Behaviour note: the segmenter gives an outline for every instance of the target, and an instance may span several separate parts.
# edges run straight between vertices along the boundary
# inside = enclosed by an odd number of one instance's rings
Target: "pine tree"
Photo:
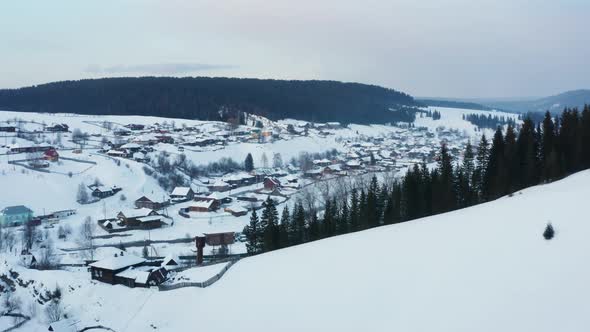
[[[279,247],[282,248],[290,246],[290,240],[291,224],[291,219],[288,207],[285,203],[285,206],[282,212],[281,219],[279,227]]]
[[[501,128],[499,126],[495,133],[489,155],[487,167],[483,181],[483,189],[484,199],[489,200],[497,198],[506,194],[507,183],[506,178],[506,168],[504,149],[504,140]]]
[[[364,213],[366,216],[366,227],[370,228],[375,227],[378,225],[380,217],[379,214],[378,201],[377,203],[378,197],[378,193],[379,189],[378,186],[378,182],[375,174],[371,179],[368,191],[366,197],[366,210]],[[363,193],[361,193],[362,198]]]
[[[547,240],[551,240],[554,236],[555,233],[553,227],[551,223],[548,223],[543,233],[543,237]]]
[[[462,206],[469,206],[476,203],[475,192],[475,186],[473,182],[475,169],[474,155],[473,148],[470,142],[468,142],[465,148],[462,164],[460,168],[462,173],[461,186],[460,184]]]
[[[357,189],[353,188],[351,191],[351,197],[350,202],[351,200],[350,211],[350,216],[349,220],[350,226],[350,231],[353,232],[360,230],[359,219],[360,213],[360,209]]]
[[[249,172],[253,171],[254,167],[254,163],[252,155],[249,152],[244,162],[244,167],[245,171]]]
[[[279,248],[279,244],[278,213],[276,209],[275,202],[269,196],[263,204],[264,209],[260,220],[260,224],[263,231],[262,230],[263,247],[264,251],[271,251]]]
[[[262,240],[260,236],[261,234],[261,227],[259,219],[257,215],[256,210],[253,210],[250,219],[250,223],[244,228],[243,232],[246,237],[247,241],[246,245],[247,251],[250,255],[254,255],[262,252]]]
[[[336,234],[345,234],[349,232],[349,228],[350,212],[348,205],[347,198],[345,198],[341,204],[340,211],[336,225]]]
[[[505,161],[505,167],[504,171],[505,177],[504,182],[499,190],[503,193],[508,193],[513,192],[521,188],[520,183],[520,169],[516,139],[516,134],[513,127],[509,125],[506,130],[506,134],[504,138],[504,155],[502,159]]]
[[[517,159],[519,168],[519,173],[517,174],[518,180],[512,181],[517,183],[515,189],[519,189],[537,184],[539,180],[540,169],[539,168],[540,163],[538,159],[538,151],[540,143],[537,140],[537,136],[535,133],[535,124],[529,116],[524,121],[518,136],[517,147],[517,151],[518,155]]]
[[[305,212],[302,202],[298,201],[297,205],[293,214],[292,227],[293,228],[292,232],[292,238],[291,242],[293,246],[294,245],[303,243],[307,241],[306,237]]]
[[[361,190],[358,205],[359,203],[358,211],[359,209],[358,224],[358,228],[359,230],[363,230],[367,228],[368,224],[368,212],[367,196],[363,188]]]
[[[486,173],[489,155],[489,144],[484,133],[481,138],[480,142],[478,146],[476,158],[476,166],[472,178],[471,182],[476,196],[477,203],[484,201],[484,180],[486,176]]]
[[[312,212],[312,214],[309,221],[309,226],[308,230],[309,236],[309,241],[314,241],[320,239],[321,232],[319,223],[318,218],[316,213]]]

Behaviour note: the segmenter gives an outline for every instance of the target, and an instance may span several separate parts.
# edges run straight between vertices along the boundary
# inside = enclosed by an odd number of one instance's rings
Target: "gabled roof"
[[[139,209],[131,209],[123,211],[118,212],[122,214],[127,218],[135,218],[149,216],[154,210],[147,208],[141,208]]]
[[[140,284],[147,284],[150,275],[150,271],[146,271],[141,269],[137,269],[133,267],[129,267],[128,269],[124,270],[123,271],[116,274],[117,277],[123,277],[121,278],[131,279]]]
[[[161,265],[162,266],[171,266],[169,265],[175,266],[180,264],[180,260],[179,259],[176,255],[170,254],[168,254],[164,259]]]
[[[20,214],[33,213],[33,211],[25,206],[23,205],[19,205],[15,206],[10,206],[6,207],[0,211],[2,214],[7,215],[13,215]]]
[[[76,322],[70,319],[64,319],[51,323],[49,326],[49,331],[58,332],[76,332],[77,330],[76,326]]]
[[[171,194],[171,195],[178,196],[186,196],[190,193],[188,192],[192,189],[189,187],[175,187]]]
[[[190,207],[207,208],[207,209],[209,208],[214,204],[215,200],[211,199],[209,200],[204,200],[193,202]]]
[[[111,257],[95,262],[89,265],[92,267],[110,270],[117,270],[136,265],[143,263],[145,260],[139,257],[131,255],[122,255],[124,256]]]

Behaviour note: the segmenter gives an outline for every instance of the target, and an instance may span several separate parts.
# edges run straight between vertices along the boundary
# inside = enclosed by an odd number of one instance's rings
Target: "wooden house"
[[[226,191],[231,189],[231,186],[227,183],[223,181],[219,180],[217,180],[207,185],[208,190],[211,191]]]
[[[91,188],[92,192],[92,196],[100,198],[104,198],[109,197],[114,195],[122,189],[115,186],[111,187],[101,186],[92,186]]]
[[[128,227],[135,227],[148,229],[161,227],[162,223],[162,218],[155,210],[147,208],[142,208],[138,209],[134,209],[126,211],[121,211],[117,214],[117,218],[120,222],[122,224]]]
[[[116,275],[128,268],[142,265],[146,261],[142,258],[131,255],[125,255],[122,251],[121,254],[95,262],[89,265],[92,279],[111,284],[116,284],[121,282],[117,280]]]
[[[171,200],[178,202],[187,201],[191,200],[194,196],[194,191],[189,187],[175,187],[173,191],[171,192],[170,196]]]
[[[49,132],[68,132],[69,130],[69,126],[66,124],[54,124],[54,125],[46,127],[45,130]]]
[[[220,206],[220,202],[218,200],[210,199],[206,199],[204,200],[196,201],[192,203],[189,207],[189,211],[196,212],[208,212],[217,210]]]
[[[161,209],[165,206],[168,205],[168,200],[167,200],[163,197],[164,198],[158,200],[154,197],[147,197],[150,195],[145,195],[137,199],[134,203],[136,208],[140,209],[141,208],[147,208],[153,210],[157,210]]]
[[[232,205],[232,206],[224,208],[224,211],[229,213],[236,217],[242,216],[247,214],[248,212],[249,211],[245,208],[241,206],[237,205]]]
[[[264,179],[264,189],[270,191],[272,191],[281,187],[281,184],[279,180],[273,177],[268,177]]]
[[[44,152],[43,159],[50,161],[55,162],[59,160],[59,156],[58,152],[55,149],[51,148],[53,149],[49,149]]]

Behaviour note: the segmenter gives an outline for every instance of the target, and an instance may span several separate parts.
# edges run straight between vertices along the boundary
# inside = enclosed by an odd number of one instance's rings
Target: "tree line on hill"
[[[264,116],[273,120],[287,118],[292,118],[316,122],[338,121],[344,123],[379,123],[412,122],[415,117],[416,106],[421,106],[410,95],[394,90],[372,85],[331,81],[303,81],[194,77],[179,78],[165,77],[142,77],[138,78],[107,78],[57,82],[22,88],[0,90],[0,109],[26,112],[73,113],[95,115],[138,115],[207,120],[225,120],[230,122],[243,123],[241,116],[244,112]]]
[[[333,236],[380,226],[403,222],[478,204],[511,194],[527,187],[556,180],[578,171],[590,168],[590,107],[586,105],[581,113],[576,109],[565,109],[561,115],[554,118],[547,111],[542,122],[536,124],[529,118],[525,119],[518,133],[510,123],[504,133],[502,127],[498,127],[490,143],[484,134],[477,146],[467,145],[461,162],[454,161],[445,144],[441,145],[437,166],[430,171],[425,163],[413,166],[401,180],[382,184],[373,176],[367,188],[352,189],[346,197],[340,199],[334,198],[326,200],[323,216],[319,217],[315,211],[306,210],[299,200],[291,212],[286,205],[279,217],[275,202],[269,197],[264,203],[261,218],[253,211],[249,224],[243,229],[248,242],[247,249],[250,254],[256,254]]]
[[[515,127],[516,123],[514,119],[510,117],[501,116],[489,114],[485,115],[486,114],[463,114],[462,119],[470,122],[476,126],[480,129],[486,128],[489,129],[495,129],[499,126],[512,125],[510,126]]]

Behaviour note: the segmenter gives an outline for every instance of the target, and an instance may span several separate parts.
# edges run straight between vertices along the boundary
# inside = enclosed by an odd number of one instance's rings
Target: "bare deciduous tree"
[[[96,226],[92,220],[91,216],[87,216],[84,221],[80,228],[80,241],[82,245],[85,249],[83,253],[91,260],[95,259],[94,258],[94,254],[95,250],[93,239],[95,232],[95,228]]]
[[[45,311],[47,318],[51,324],[52,323],[58,321],[62,318],[63,314],[63,308],[60,301],[55,299],[54,299],[46,306]]]

